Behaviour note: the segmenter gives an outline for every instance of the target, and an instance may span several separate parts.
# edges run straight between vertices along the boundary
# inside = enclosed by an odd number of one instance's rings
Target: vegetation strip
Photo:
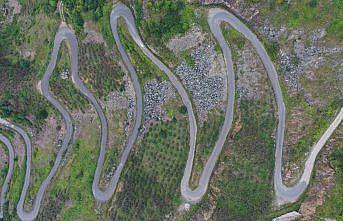
[[[1,189],[0,198],[0,219],[3,219],[3,209],[6,199],[6,195],[11,178],[13,174],[14,164],[14,152],[13,147],[10,141],[4,136],[0,134],[0,141],[7,147],[8,151],[8,171],[4,182]]]

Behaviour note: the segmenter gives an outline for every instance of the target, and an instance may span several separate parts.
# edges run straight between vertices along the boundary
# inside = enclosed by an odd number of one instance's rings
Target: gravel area
[[[214,44],[203,44],[195,49],[191,51],[191,56],[194,61],[194,65],[189,66],[184,59],[176,69],[176,73],[180,78],[193,99],[198,116],[200,124],[201,124],[209,111],[217,107],[222,105],[225,98],[226,86],[226,79],[225,75],[226,73],[225,69],[224,62],[220,62],[219,56],[217,54],[214,50]],[[214,65],[218,66],[215,72],[213,69]]]
[[[151,80],[145,84],[144,89],[144,122],[148,122],[151,120],[165,120],[167,116],[166,115],[165,111],[162,109],[161,105],[165,102],[172,98],[175,98],[175,89],[174,89],[169,81],[165,81],[159,82],[155,79]]]

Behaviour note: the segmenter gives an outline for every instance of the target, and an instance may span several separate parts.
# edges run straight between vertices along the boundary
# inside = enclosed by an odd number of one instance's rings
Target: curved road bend
[[[67,149],[72,137],[73,130],[71,118],[68,113],[60,104],[57,100],[53,98],[49,90],[49,80],[51,76],[56,65],[57,57],[60,46],[62,41],[66,39],[69,41],[72,39],[72,35],[70,34],[70,30],[66,28],[61,28],[58,32],[55,37],[53,50],[49,64],[47,69],[40,83],[40,90],[43,96],[60,112],[62,116],[65,121],[66,129],[66,133],[64,137],[62,145],[57,155],[53,166],[48,175],[42,183],[38,191],[33,203],[32,210],[28,212],[24,210],[24,204],[30,183],[31,157],[32,152],[30,139],[26,132],[19,127],[13,124],[9,124],[8,127],[13,130],[19,133],[23,137],[26,147],[26,171],[24,184],[19,201],[17,207],[17,213],[19,218],[24,221],[31,221],[35,219],[38,215],[42,199],[47,188],[55,174],[61,162],[63,155]],[[73,59],[71,63],[73,73],[76,69]]]
[[[208,21],[212,32],[219,43],[222,49],[227,66],[232,66],[230,50],[224,38],[220,29],[220,23],[225,22],[229,23],[234,28],[242,34],[252,43],[260,57],[266,69],[268,76],[271,81],[277,104],[278,110],[278,125],[276,137],[275,169],[274,172],[274,187],[278,205],[280,205],[296,201],[305,190],[308,185],[311,175],[316,157],[328,139],[334,131],[340,124],[342,122],[343,114],[343,107],[336,118],[318,142],[311,150],[310,154],[305,164],[305,169],[299,182],[294,187],[286,187],[282,182],[282,176],[281,172],[282,164],[282,150],[284,137],[285,121],[285,116],[286,112],[276,70],[262,43],[258,39],[255,34],[230,12],[218,8],[214,9],[210,9]],[[234,101],[230,100],[228,105],[233,105]],[[232,95],[235,91],[230,91]]]
[[[102,171],[105,158],[107,141],[108,139],[108,126],[106,118],[99,104],[93,94],[89,91],[81,80],[78,73],[78,45],[77,40],[75,36],[70,29],[64,28],[59,32],[63,31],[64,38],[68,40],[70,48],[71,55],[72,71],[72,80],[76,87],[87,99],[94,107],[100,120],[101,128],[101,135],[100,152],[94,177],[92,185],[92,191],[95,198],[98,202],[103,203],[108,201],[113,195],[120,177],[122,171],[127,159],[131,149],[134,144],[137,137],[141,121],[142,113],[142,95],[138,81],[137,76],[135,72],[130,71],[130,76],[133,82],[134,87],[136,95],[137,103],[137,117],[135,121],[133,132],[129,139],[127,146],[124,151],[122,155],[118,166],[114,174],[109,183],[103,192],[98,186]],[[129,65],[126,63],[127,67]]]
[[[4,183],[3,183],[0,195],[0,219],[3,219],[3,207],[5,203],[6,199],[6,195],[11,178],[13,174],[14,164],[14,152],[13,147],[10,141],[4,136],[0,134],[0,142],[1,142],[7,147],[8,151],[8,155],[9,155],[8,159],[9,164],[8,165],[8,170]],[[0,120],[1,122],[1,118]]]
[[[129,8],[119,2],[114,8],[111,14],[112,30],[117,43],[120,42],[117,31],[117,19],[120,17],[124,18],[129,32],[134,41],[148,58],[165,73],[166,73],[169,79],[180,95],[184,104],[187,108],[189,121],[190,139],[190,149],[183,177],[181,183],[181,192],[184,199],[187,202],[193,203],[198,201],[205,194],[211,174],[217,158],[220,152],[231,125],[232,119],[233,105],[227,107],[224,125],[214,150],[204,169],[204,170],[200,179],[199,186],[194,190],[190,190],[189,184],[193,163],[195,151],[197,128],[196,121],[192,106],[191,101],[181,83],[169,69],[159,60],[152,53],[143,43],[139,35],[135,25],[134,18]],[[134,71],[134,70],[121,44],[118,44],[118,48],[122,56],[125,63],[128,64],[130,71]],[[231,79],[232,76],[229,76],[228,85],[229,88],[234,91],[234,85]],[[233,99],[233,94],[228,94],[232,101]],[[231,65],[229,69],[233,69]]]
[[[107,202],[111,198],[114,193],[122,171],[125,164],[127,160],[129,154],[135,142],[138,135],[139,129],[142,119],[142,110],[143,102],[141,89],[139,84],[137,75],[128,58],[124,51],[121,43],[116,29],[117,25],[117,17],[113,16],[114,9],[112,10],[110,20],[113,35],[126,67],[127,67],[133,84],[136,96],[136,116],[133,130],[126,147],[122,155],[118,166],[111,180],[104,191],[100,190],[99,186],[98,186],[105,158],[107,137],[107,122],[105,116],[102,111],[100,106],[97,102],[93,95],[83,86],[78,76],[75,76],[73,80],[75,84],[78,84],[81,91],[88,99],[92,103],[96,110],[100,118],[101,122],[102,131],[101,144],[101,148],[99,156],[96,170],[93,182],[92,187],[93,194],[97,201],[101,203]]]

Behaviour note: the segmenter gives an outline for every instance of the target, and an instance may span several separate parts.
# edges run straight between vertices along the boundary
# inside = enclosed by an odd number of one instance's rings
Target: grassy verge
[[[118,30],[121,41],[125,49],[125,51],[129,54],[131,61],[135,68],[138,74],[138,78],[143,86],[145,82],[152,79],[153,78],[163,79],[167,79],[167,75],[166,77],[164,73],[162,73],[160,69],[153,64],[151,60],[144,55],[144,54],[134,42],[131,37],[123,23],[120,23]]]
[[[343,214],[342,210],[343,206],[343,202],[342,198],[343,192],[343,148],[339,145],[342,144],[342,140],[339,136],[343,134],[342,128],[338,128],[339,131],[334,132],[338,135],[338,137],[334,143],[334,147],[333,151],[329,157],[331,164],[335,171],[335,187],[330,191],[325,200],[322,206],[319,207],[316,212],[316,220],[322,220],[325,218],[330,218],[338,220],[343,220]]]
[[[203,126],[198,128],[196,151],[192,173],[190,184],[191,188],[196,188],[202,172],[209,156],[210,156],[212,152],[221,130],[222,125],[224,121],[224,114],[217,110],[212,110],[208,115],[208,119],[205,121]]]
[[[114,166],[117,166],[119,162],[123,152],[124,148],[126,148],[127,142],[128,137],[125,136],[124,123],[127,119],[127,109],[121,109],[117,110],[110,110],[106,112],[106,117],[108,121],[109,133],[109,137],[112,137],[110,143],[108,138],[107,150],[103,167],[103,171],[101,175],[100,183],[100,187],[104,182],[107,174],[110,174],[113,170]],[[132,134],[129,132],[129,136]]]

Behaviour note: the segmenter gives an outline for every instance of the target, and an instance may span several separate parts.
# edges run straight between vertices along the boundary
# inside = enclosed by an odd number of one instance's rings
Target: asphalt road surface
[[[280,86],[278,80],[277,73],[274,66],[263,45],[258,39],[255,34],[251,32],[247,26],[242,23],[239,19],[229,12],[222,9],[210,9],[208,21],[213,34],[221,46],[227,66],[231,66],[230,71],[232,70],[232,62],[230,50],[221,32],[220,27],[220,22],[226,22],[246,37],[252,44],[256,50],[262,61],[272,84],[278,110],[278,125],[276,133],[276,146],[275,159],[274,182],[274,187],[278,205],[281,205],[287,203],[295,202],[305,190],[309,183],[313,169],[316,157],[328,139],[339,125],[342,121],[343,115],[343,107],[340,111],[336,118],[318,142],[318,143],[313,146],[306,161],[304,170],[301,178],[297,184],[292,187],[286,187],[282,182],[282,175],[281,171],[282,165],[282,152],[284,137],[286,111]],[[229,87],[229,94],[234,94],[234,87]],[[229,100],[228,105],[233,105],[235,101]],[[231,100],[235,96],[230,96]]]
[[[228,104],[226,109],[224,122],[220,134],[213,150],[202,172],[198,187],[193,190],[189,187],[189,182],[191,175],[194,158],[197,130],[197,126],[191,102],[185,90],[180,82],[175,76],[144,44],[140,37],[134,22],[134,18],[129,8],[119,2],[114,8],[111,14],[112,30],[124,61],[130,72],[134,74],[134,70],[120,42],[117,31],[117,17],[123,17],[127,26],[129,32],[134,41],[148,58],[165,73],[166,73],[169,79],[180,95],[184,104],[187,108],[188,112],[190,135],[190,148],[188,157],[181,184],[181,194],[186,203],[195,203],[199,201],[206,192],[211,175],[232,124],[235,93],[235,87],[233,66],[231,52],[224,38],[220,28],[220,23],[224,21],[228,23],[241,33],[252,43],[260,57],[267,71],[268,76],[272,84],[278,109],[278,125],[276,137],[276,146],[275,177],[274,182],[277,199],[281,199],[285,202],[293,202],[301,195],[307,186],[317,154],[333,131],[342,121],[341,112],[323,137],[311,153],[306,163],[305,170],[303,174],[303,178],[298,184],[291,188],[286,189],[282,182],[281,176],[282,154],[282,149],[284,136],[285,118],[285,108],[276,70],[263,45],[249,28],[231,13],[222,9],[215,8],[209,10],[209,14],[208,21],[211,31],[219,43],[223,53],[227,68],[228,85]],[[139,86],[138,82],[134,82],[134,86]]]
[[[76,40],[68,28],[61,28],[58,32],[55,37],[53,50],[49,64],[47,69],[39,85],[40,87],[40,91],[45,98],[60,112],[65,122],[66,128],[66,132],[64,136],[62,145],[57,155],[53,166],[48,175],[42,183],[37,193],[33,203],[32,210],[28,212],[24,210],[24,204],[30,183],[31,157],[32,152],[30,139],[23,129],[13,124],[10,124],[10,128],[20,134],[24,140],[26,147],[26,170],[24,184],[19,201],[17,207],[17,213],[19,218],[24,221],[30,221],[34,220],[37,216],[40,208],[42,199],[47,188],[55,174],[61,162],[63,156],[68,147],[69,143],[71,140],[73,132],[72,121],[70,116],[67,111],[63,108],[57,100],[53,98],[49,90],[49,80],[51,76],[56,65],[57,57],[60,46],[63,40],[67,40],[71,45],[75,44]],[[72,56],[71,69],[73,74],[77,70],[77,57],[76,60]]]
[[[117,9],[118,8],[114,8],[111,13],[110,18],[110,22],[112,30],[113,35],[115,39],[118,49],[123,59],[125,65],[129,71],[130,77],[134,87],[136,98],[136,116],[132,133],[128,140],[127,145],[122,155],[118,166],[110,182],[104,191],[100,190],[98,186],[99,181],[105,158],[107,135],[107,125],[105,117],[101,111],[100,106],[96,102],[96,101],[88,91],[88,96],[91,101],[96,109],[101,120],[102,129],[101,148],[96,170],[93,182],[92,188],[93,194],[97,201],[103,203],[107,201],[111,198],[114,193],[122,171],[131,150],[135,142],[138,135],[139,130],[142,119],[142,94],[140,86],[138,82],[138,78],[136,72],[128,58],[128,57],[124,50],[119,38],[117,30],[117,23],[118,19],[121,15]]]
[[[41,94],[61,113],[66,125],[66,132],[62,144],[50,173],[42,183],[33,202],[32,210],[28,212],[24,210],[24,203],[30,183],[31,159],[32,152],[30,139],[26,132],[18,126],[0,118],[0,124],[20,134],[26,144],[26,167],[25,180],[17,208],[17,214],[22,221],[31,221],[37,217],[43,196],[47,187],[50,183],[58,168],[71,140],[73,132],[72,120],[69,114],[52,96],[49,90],[49,80],[56,65],[58,52],[62,41],[67,40],[70,51],[72,79],[75,85],[94,107],[100,119],[101,127],[101,147],[92,187],[93,194],[97,201],[102,203],[108,201],[114,193],[123,168],[137,137],[142,119],[142,94],[137,75],[121,43],[117,30],[118,19],[122,17],[133,40],[148,58],[165,73],[180,95],[182,100],[188,111],[190,138],[189,144],[190,148],[181,184],[181,193],[185,202],[193,204],[199,201],[206,192],[215,165],[232,124],[235,93],[235,86],[233,66],[230,48],[223,36],[220,26],[221,22],[226,22],[246,37],[252,44],[261,58],[273,88],[278,110],[278,124],[276,134],[276,142],[274,184],[275,194],[279,205],[296,201],[304,191],[308,185],[317,155],[335,130],[341,124],[343,117],[343,107],[336,118],[321,138],[312,148],[306,161],[304,171],[298,183],[292,187],[286,187],[282,182],[282,151],[284,136],[286,111],[276,71],[273,64],[264,47],[253,32],[231,13],[222,9],[214,8],[209,10],[208,22],[211,31],[221,47],[226,65],[228,81],[228,103],[222,128],[213,150],[202,172],[198,187],[193,190],[189,187],[189,183],[194,159],[197,129],[196,120],[190,98],[179,80],[143,43],[136,28],[133,15],[128,7],[118,2],[113,9],[110,16],[110,21],[113,35],[125,65],[129,71],[136,95],[136,117],[132,134],[129,139],[114,175],[104,191],[100,190],[98,185],[105,158],[108,130],[106,118],[94,95],[88,90],[80,79],[78,73],[78,46],[76,38],[72,31],[66,27],[61,27],[55,37],[54,46],[49,65],[39,85]],[[4,143],[9,150],[9,170],[2,188],[0,202],[0,219],[2,216],[2,209],[10,178],[13,172],[14,158],[13,149],[8,139],[0,134],[0,141]]]
[[[8,171],[4,182],[1,189],[0,198],[0,219],[4,218],[3,217],[3,207],[6,201],[6,195],[10,181],[11,178],[13,174],[14,164],[14,152],[13,147],[11,143],[7,138],[0,134],[0,142],[1,142],[5,145],[8,150]]]

